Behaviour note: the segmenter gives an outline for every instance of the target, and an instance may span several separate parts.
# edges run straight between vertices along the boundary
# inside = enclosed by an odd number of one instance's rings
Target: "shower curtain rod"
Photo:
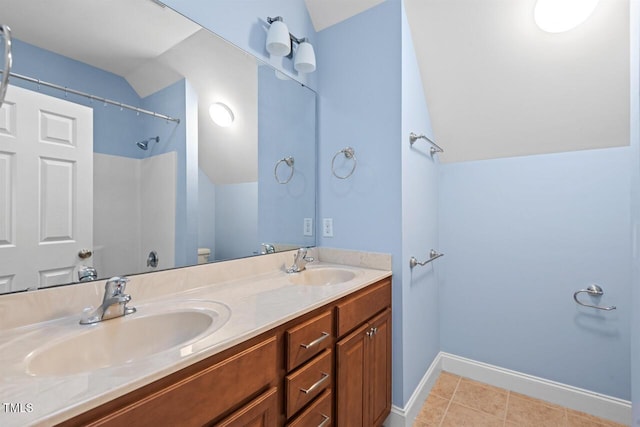
[[[122,109],[126,109],[152,116],[158,118],[177,123],[180,123],[180,119],[171,117],[166,115],[132,106],[105,98],[100,97],[76,90],[30,77],[11,72],[10,71],[9,76],[24,80],[33,83],[62,91],[87,98],[107,104],[117,106]],[[2,74],[1,70],[0,74]]]

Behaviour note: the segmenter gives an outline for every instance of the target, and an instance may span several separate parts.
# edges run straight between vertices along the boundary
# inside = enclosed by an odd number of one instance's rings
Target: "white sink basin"
[[[289,279],[293,284],[319,286],[326,285],[333,285],[350,281],[356,277],[356,272],[346,268],[330,267],[316,267],[314,268],[308,268],[298,273],[292,273],[289,275]]]
[[[133,363],[163,352],[176,349],[210,335],[224,325],[230,317],[230,309],[225,305],[214,301],[186,300],[175,303],[164,303],[159,306],[152,304],[137,307],[137,313],[118,318],[108,320],[92,325],[79,325],[79,328],[37,348],[26,357],[27,373],[34,376],[69,375],[110,367]]]

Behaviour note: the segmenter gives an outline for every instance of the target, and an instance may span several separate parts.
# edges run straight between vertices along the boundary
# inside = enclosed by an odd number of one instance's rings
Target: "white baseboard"
[[[632,417],[631,402],[548,380],[465,358],[447,353],[439,352],[404,408],[392,406],[391,414],[384,423],[384,427],[411,427],[422,406],[441,371],[446,371],[494,386],[499,387],[603,418],[625,425],[631,425]]]

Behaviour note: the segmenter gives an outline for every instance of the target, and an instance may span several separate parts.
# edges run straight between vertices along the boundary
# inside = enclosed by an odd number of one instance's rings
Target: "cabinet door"
[[[217,427],[275,427],[277,422],[277,388],[273,387],[243,407],[221,422],[214,425]]]
[[[390,412],[391,406],[391,310],[387,309],[377,317],[369,322],[372,329],[371,339],[367,342],[369,348],[368,355],[370,362],[370,368],[368,373],[370,400],[369,418],[371,426],[380,426],[384,421]]]
[[[336,344],[336,385],[335,389],[336,397],[336,409],[337,427],[366,427],[364,416],[368,413],[368,391],[366,387],[366,374],[368,367],[367,348],[370,326],[365,324]]]

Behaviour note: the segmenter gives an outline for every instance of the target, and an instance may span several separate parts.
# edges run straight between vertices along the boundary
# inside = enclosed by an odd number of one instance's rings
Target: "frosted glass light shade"
[[[295,54],[294,64],[294,68],[299,72],[304,73],[310,73],[316,70],[316,61],[314,49],[312,45],[306,40],[299,44],[297,50]]]
[[[209,109],[209,114],[212,120],[218,125],[222,127],[229,127],[233,123],[235,118],[233,113],[231,109],[226,105],[222,103],[213,103]]]
[[[537,0],[534,10],[534,18],[537,25],[544,31],[552,33],[557,33],[567,31],[576,27],[588,19],[594,11],[597,5],[599,0]]]
[[[289,54],[291,50],[291,43],[288,28],[284,22],[280,21],[273,21],[267,34],[266,47],[267,51],[272,55],[279,56],[285,56]]]

